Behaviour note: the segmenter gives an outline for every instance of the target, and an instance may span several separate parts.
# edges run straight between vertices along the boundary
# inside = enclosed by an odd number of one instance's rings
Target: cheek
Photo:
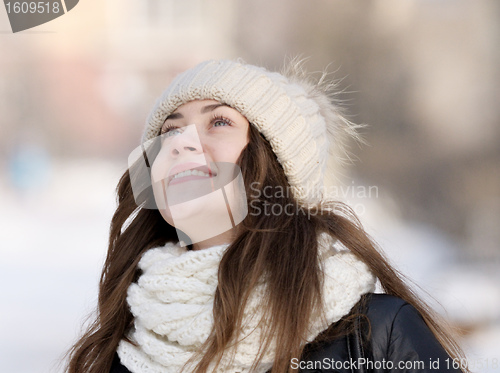
[[[158,182],[166,177],[167,173],[171,166],[172,161],[168,155],[169,150],[168,147],[164,145],[159,152],[155,158],[151,166],[151,174],[152,182]]]
[[[247,145],[248,144],[248,140],[246,138],[244,139],[240,139],[240,141],[239,142],[234,144],[231,150],[232,152],[233,162],[236,163],[242,152]]]
[[[170,167],[170,163],[164,153],[163,148],[156,157],[154,161],[151,166],[151,183],[156,204],[163,216],[164,214],[162,210],[166,209],[167,207],[165,189],[165,183],[167,180],[167,174]]]
[[[242,152],[248,142],[246,139],[235,139],[235,140],[228,142],[221,146],[216,148],[217,149],[213,148],[211,152],[212,157],[214,162],[225,162],[236,163]]]

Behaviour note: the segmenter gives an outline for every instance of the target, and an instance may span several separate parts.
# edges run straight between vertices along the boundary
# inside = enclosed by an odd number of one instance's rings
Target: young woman
[[[147,121],[143,144],[131,159],[131,168],[122,176],[117,189],[119,205],[112,219],[108,254],[101,277],[97,318],[71,352],[68,373],[185,372],[361,372],[404,371],[409,372],[452,371],[463,354],[433,312],[410,290],[398,274],[381,255],[352,212],[329,194],[335,180],[335,164],[345,156],[344,140],[356,134],[356,128],[345,119],[332,101],[332,85],[324,80],[312,83],[296,64],[280,75],[239,61],[207,61],[179,75],[157,101]],[[386,294],[373,294],[377,279]]]

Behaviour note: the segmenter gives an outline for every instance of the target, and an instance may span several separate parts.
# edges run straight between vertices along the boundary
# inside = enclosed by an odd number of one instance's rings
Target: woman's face
[[[155,198],[161,214],[168,223],[184,231],[197,227],[205,221],[208,213],[213,221],[227,214],[227,201],[222,204],[212,198],[198,198],[205,196],[229,182],[227,175],[231,173],[231,165],[235,165],[242,151],[248,143],[249,121],[236,110],[214,100],[195,100],[187,103],[177,108],[165,121],[161,130],[161,149],[154,161],[151,173]]]

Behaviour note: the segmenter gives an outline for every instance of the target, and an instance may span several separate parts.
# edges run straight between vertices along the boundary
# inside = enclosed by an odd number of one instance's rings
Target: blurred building
[[[408,1],[394,2],[382,0],[368,2],[356,1],[274,1],[271,7],[263,0],[246,2],[241,0],[237,41],[241,55],[256,63],[263,59],[275,66],[281,65],[284,55],[310,56],[309,69],[319,71],[329,65],[335,76],[344,79],[339,83],[348,93],[341,95],[354,122],[368,124],[364,133],[369,146],[352,148],[359,161],[354,164],[353,172],[370,185],[378,185],[380,192],[396,197],[403,217],[433,225],[461,243],[458,248],[464,260],[500,261],[500,218],[500,49],[500,3],[494,0],[464,1]]]
[[[75,10],[43,26],[46,31],[35,30],[13,35],[1,35],[0,50],[6,51],[0,60],[0,101],[2,137],[0,143],[2,149],[9,149],[8,140],[15,136],[21,122],[25,129],[36,128],[44,134],[47,145],[55,156],[125,157],[132,147],[136,146],[147,114],[155,99],[177,73],[205,58],[233,55],[234,2],[230,0],[219,0],[208,3],[200,0],[175,1],[169,0],[119,1],[111,0],[104,3],[81,2]],[[0,19],[0,28],[9,29],[8,21],[6,17]],[[65,31],[51,32],[51,27],[56,30],[59,25]]]

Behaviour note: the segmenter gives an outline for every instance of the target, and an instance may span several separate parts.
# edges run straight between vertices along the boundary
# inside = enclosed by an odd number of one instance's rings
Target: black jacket
[[[367,316],[368,322],[363,322],[364,318],[358,318],[358,324],[353,333],[329,342],[324,342],[317,345],[308,345],[299,365],[302,373],[365,372],[379,373],[384,372],[419,372],[423,373],[450,372],[462,372],[453,368],[454,363],[426,325],[423,319],[414,307],[399,298],[384,294],[370,294],[366,298],[362,313]]]
[[[399,298],[384,294],[371,294],[366,296],[362,313],[367,315],[368,323],[362,317],[353,332],[332,341],[309,344],[306,348],[302,360],[292,360],[293,367],[299,367],[301,373],[366,372],[380,373],[385,372],[424,372],[428,373],[445,372],[461,372],[452,368],[453,362],[431,332],[420,315],[415,308]],[[121,365],[116,355],[110,373],[130,373],[128,369]]]

